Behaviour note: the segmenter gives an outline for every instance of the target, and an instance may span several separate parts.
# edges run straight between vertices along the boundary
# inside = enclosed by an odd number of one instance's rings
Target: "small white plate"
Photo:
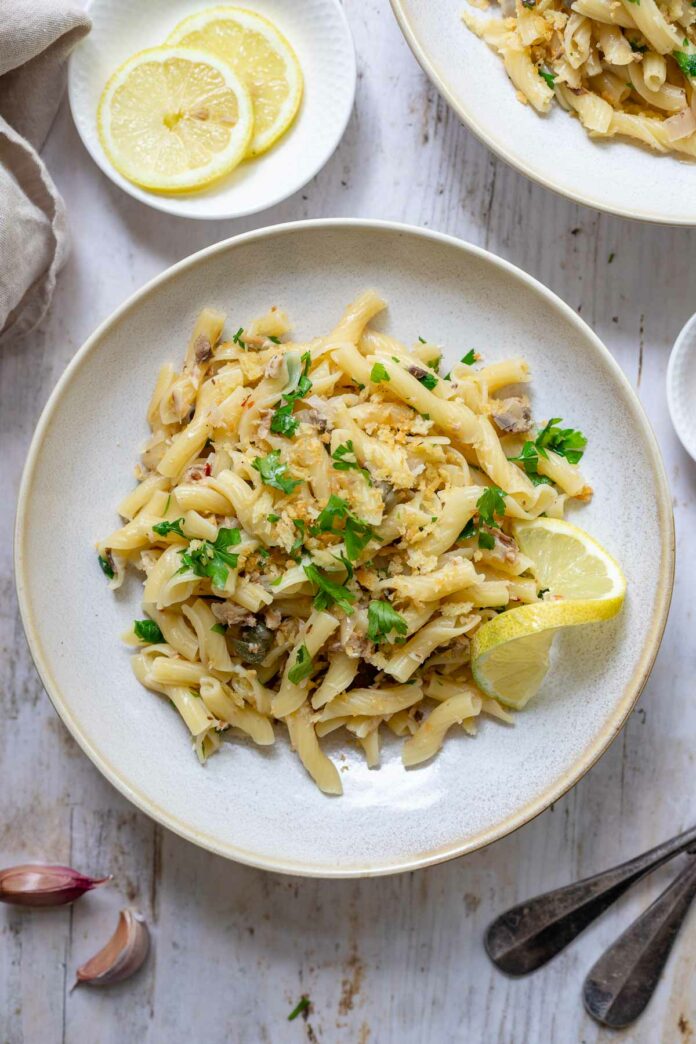
[[[670,356],[667,372],[666,384],[668,406],[674,428],[686,451],[696,461],[696,412],[693,405],[696,400],[696,314],[684,326],[676,340]]]
[[[615,737],[647,678],[666,620],[674,566],[671,500],[656,443],[635,394],[605,347],[571,309],[528,275],[481,249],[424,229],[366,221],[334,220],[279,225],[221,242],[177,264],[132,297],[96,331],[70,363],[41,417],[28,457],[19,499],[16,541],[16,573],[22,616],[33,656],[51,698],[66,725],[97,766],[128,798],[164,825],[206,848],[246,863],[284,872],[330,877],[372,875],[425,866],[488,844],[532,818],[576,782]],[[96,562],[95,541],[117,524],[116,505],[133,483],[133,465],[148,433],[144,415],[160,365],[180,359],[197,313],[204,304],[227,312],[231,330],[275,304],[287,310],[299,341],[330,329],[347,303],[361,290],[373,286],[390,305],[380,324],[407,340],[422,334],[445,346],[447,368],[472,345],[492,360],[523,354],[532,367],[535,414],[540,417],[558,416],[584,430],[589,440],[582,468],[596,495],[571,516],[619,558],[628,580],[628,599],[622,615],[600,626],[572,627],[557,641],[553,666],[541,691],[512,727],[484,721],[475,739],[453,730],[438,757],[409,772],[401,764],[401,741],[385,736],[381,768],[369,771],[360,752],[332,736],[325,743],[341,767],[345,795],[334,800],[319,792],[290,748],[283,727],[272,749],[229,743],[202,768],[193,754],[186,728],[166,702],[141,687],[130,667],[130,653],[119,638],[141,612],[142,587],[136,577],[115,594],[108,589]]]
[[[661,155],[623,140],[592,141],[580,123],[554,103],[548,116],[541,116],[529,105],[520,104],[499,56],[461,22],[463,8],[482,19],[499,16],[499,7],[493,6],[484,12],[468,5],[466,0],[390,0],[393,9],[406,40],[429,78],[459,117],[495,153],[528,177],[576,202],[630,218],[680,225],[696,225],[696,162],[681,160],[672,155]]]
[[[91,32],[71,55],[69,74],[69,95],[73,118],[86,149],[105,174],[131,196],[157,209],[179,216],[202,219],[231,219],[267,209],[301,189],[326,164],[343,135],[353,107],[356,78],[355,52],[351,35],[340,0],[242,0],[237,4],[264,15],[275,23],[294,48],[304,74],[304,94],[300,110],[291,128],[266,154],[244,163],[214,186],[194,194],[172,195],[150,192],[121,177],[107,157],[99,140],[96,117],[99,100],[108,78],[122,62],[137,51],[163,44],[174,26],[185,17],[216,4],[200,0],[93,0],[88,10],[94,24]]]

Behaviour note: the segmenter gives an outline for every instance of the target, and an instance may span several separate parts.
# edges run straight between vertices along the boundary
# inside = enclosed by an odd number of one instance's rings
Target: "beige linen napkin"
[[[65,258],[67,246],[64,205],[38,152],[47,136],[61,100],[66,58],[77,42],[88,32],[91,23],[78,3],[67,0],[0,0],[0,343],[31,331],[42,319],[51,301],[57,273]]]

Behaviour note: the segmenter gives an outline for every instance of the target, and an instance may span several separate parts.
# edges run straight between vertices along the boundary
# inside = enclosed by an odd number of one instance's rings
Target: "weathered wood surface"
[[[2,467],[4,478],[0,541],[3,729],[0,866],[42,857],[116,875],[121,892],[141,907],[153,924],[154,954],[139,979],[107,991],[69,990],[76,966],[99,946],[113,927],[121,900],[115,887],[92,894],[71,909],[35,913],[9,908],[0,909],[0,1041],[17,1044],[225,1041],[244,1043],[311,1040],[327,1044],[401,1044],[462,1041],[490,1044],[586,1044],[609,1039],[582,1011],[581,980],[600,952],[667,878],[668,871],[625,899],[554,963],[528,980],[508,981],[491,967],[480,944],[485,924],[506,905],[609,865],[690,825],[694,818],[694,584],[696,467],[681,449],[669,424],[663,382],[670,345],[695,306],[696,232],[630,223],[567,203],[499,163],[458,122],[428,83],[403,41],[385,0],[345,0],[361,65],[356,110],[340,149],[310,186],[274,210],[241,222],[200,223],[169,218],[135,202],[104,178],[85,153],[64,104],[44,154],[69,205],[74,251],[61,277],[52,314],[38,333],[0,352]],[[443,230],[484,246],[533,273],[581,313],[608,345],[641,396],[663,450],[673,491],[679,546],[678,572],[672,611],[661,653],[640,705],[609,752],[574,790],[537,820],[484,852],[430,870],[389,879],[334,883],[294,880],[245,868],[204,853],[153,824],[120,797],[81,754],[52,710],[32,666],[17,615],[11,565],[12,523],[21,468],[39,412],[68,360],[95,325],[151,276],[200,247],[255,226],[313,216],[365,216],[400,220]],[[689,1044],[696,1036],[696,920],[691,916],[648,1012],[626,1038],[648,1044]],[[309,1020],[285,1021],[303,992],[313,1000]]]

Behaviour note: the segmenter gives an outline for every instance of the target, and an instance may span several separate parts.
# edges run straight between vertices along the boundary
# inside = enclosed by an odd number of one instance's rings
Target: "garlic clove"
[[[77,970],[75,986],[81,983],[92,985],[107,985],[121,981],[131,976],[138,970],[145,960],[149,951],[150,939],[148,927],[141,913],[131,908],[120,911],[117,927],[112,937],[101,950]]]
[[[98,879],[86,876],[69,867],[56,865],[26,864],[0,870],[0,901],[12,904],[34,907],[53,906],[71,903],[88,891],[110,880],[110,876]]]

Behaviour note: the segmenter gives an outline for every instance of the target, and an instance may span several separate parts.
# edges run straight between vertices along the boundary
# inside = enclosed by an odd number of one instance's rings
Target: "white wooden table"
[[[64,104],[44,153],[67,202],[74,239],[73,253],[60,279],[52,313],[38,333],[0,352],[2,460],[1,567],[2,818],[0,824],[0,865],[43,859],[114,874],[118,885],[93,894],[72,908],[32,913],[5,906],[0,911],[0,1040],[2,1044],[216,1042],[318,1041],[322,1044],[442,1044],[453,1041],[517,1044],[593,1042],[612,1038],[584,1014],[579,996],[583,976],[597,956],[669,877],[668,870],[622,901],[555,962],[528,980],[509,981],[493,969],[482,949],[482,933],[490,918],[513,902],[608,866],[691,825],[694,819],[694,664],[696,468],[675,439],[666,410],[664,379],[670,345],[695,306],[696,232],[629,223],[569,204],[502,165],[463,128],[430,86],[401,37],[386,0],[346,0],[360,66],[356,110],[338,152],[306,190],[265,214],[240,222],[200,223],[166,217],[133,201],[103,177],[84,151]],[[245,868],[208,854],[164,831],[125,802],[79,751],[50,706],[30,660],[16,609],[11,560],[14,507],[21,469],[38,414],[67,362],[91,330],[142,283],[194,250],[253,227],[314,216],[359,216],[394,219],[439,229],[484,246],[534,274],[582,314],[607,344],[639,393],[662,446],[673,491],[679,547],[677,578],[670,620],[655,670],[638,707],[612,748],[572,792],[532,823],[485,851],[429,870],[387,879],[327,882],[293,879]],[[687,924],[649,1009],[625,1038],[649,1044],[690,1044],[696,1037],[696,913]],[[75,967],[105,941],[124,902],[137,903],[153,925],[154,953],[139,978],[107,991],[69,990]],[[303,992],[313,1001],[308,1020],[285,1021]],[[60,554],[60,535],[47,553]]]

